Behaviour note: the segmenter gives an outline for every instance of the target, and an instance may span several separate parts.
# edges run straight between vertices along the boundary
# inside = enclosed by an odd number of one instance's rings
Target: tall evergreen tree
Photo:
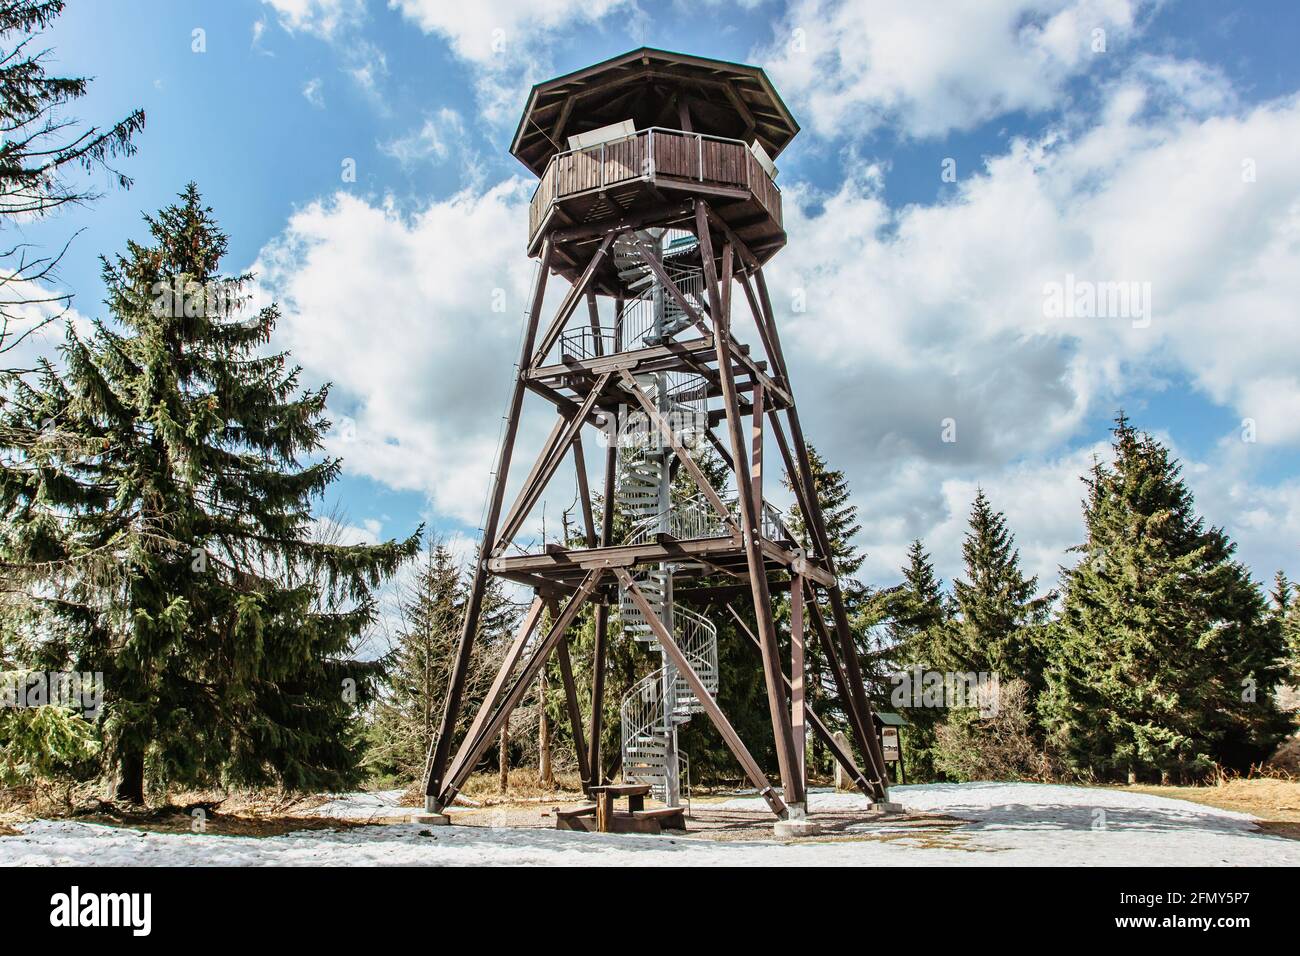
[[[997,673],[1002,680],[1018,678],[1026,682],[1031,701],[1042,688],[1045,657],[1043,629],[1055,594],[1036,597],[1037,577],[1026,577],[1020,569],[1019,554],[1003,513],[994,510],[982,489],[978,490],[970,513],[970,529],[963,545],[966,580],[954,580],[954,601],[957,623],[954,669]]]
[[[89,338],[68,329],[64,374],[47,365],[40,385],[25,389],[6,410],[6,425],[76,438],[4,477],[3,497],[17,531],[9,540],[72,561],[69,573],[46,582],[44,655],[51,665],[104,672],[108,694],[101,718],[121,800],[142,801],[147,771],[159,782],[186,785],[277,782],[290,788],[336,787],[355,780],[359,754],[355,738],[357,709],[369,696],[379,665],[353,660],[355,643],[376,617],[373,590],[419,549],[419,535],[371,546],[324,543],[314,536],[311,504],[339,474],[339,460],[315,457],[329,423],[325,417],[328,387],[302,391],[286,354],[265,351],[279,311],[272,305],[245,317],[248,274],[226,279],[219,270],[228,242],[192,183],[175,204],[146,219],[154,245],[128,244],[127,254],[103,263],[111,321],[97,321]],[[67,454],[66,447],[93,448],[94,454]]]
[[[121,188],[130,187],[131,180],[108,164],[117,157],[130,156],[135,150],[133,139],[144,128],[145,116],[139,109],[107,128],[89,127],[66,115],[67,105],[87,95],[89,80],[84,77],[48,75],[49,50],[38,51],[33,41],[63,13],[64,0],[0,0],[0,236],[12,228],[11,224],[49,215],[62,207],[95,198],[93,192],[78,174],[97,169],[106,170]],[[70,303],[71,295],[49,289],[64,251],[35,252],[25,238],[0,237],[0,356],[15,349],[39,327],[56,319]]]
[[[1276,575],[1274,589],[1271,595],[1272,601],[1272,614],[1281,630],[1288,674],[1288,683],[1300,686],[1300,594],[1291,583],[1284,572],[1279,570]]]
[[[843,471],[832,469],[810,443],[807,448],[813,485],[819,501],[836,568],[842,579],[852,579],[860,569],[865,557],[852,542],[861,529],[846,477]],[[804,547],[811,547],[811,533],[797,503],[790,508],[788,525],[791,533]],[[787,489],[794,490],[790,475],[786,474],[783,481]]]
[[[959,662],[952,659],[951,638],[946,628],[949,614],[940,579],[935,572],[934,565],[921,540],[916,538],[908,548],[907,563],[902,567],[903,583],[892,591],[889,603],[888,632],[901,660],[943,669],[953,669]]]
[[[464,574],[444,541],[432,542],[416,578],[406,589],[399,602],[399,621],[392,648],[386,660],[388,689],[377,703],[368,763],[405,781],[417,781],[423,772],[426,755],[438,724],[459,636],[467,590]],[[489,577],[465,693],[474,700],[486,691],[497,669],[518,617],[516,606],[506,599],[499,579]],[[473,715],[473,708],[462,708],[461,723],[467,727]]]
[[[1221,529],[1204,526],[1177,463],[1156,439],[1136,431],[1120,413],[1113,428],[1115,463],[1093,465],[1085,505],[1086,541],[1077,547],[1080,563],[1063,572],[1064,604],[1053,644],[1047,691],[1039,709],[1075,767],[1105,776],[1158,774],[1169,777],[1202,773],[1217,763],[1241,769],[1269,754],[1286,727],[1273,702],[1283,644],[1279,624],[1267,614],[1261,590],[1233,557],[1235,547]]]
[[[886,592],[885,609],[890,647],[891,671],[899,677],[917,666],[930,670],[950,671],[966,670],[955,651],[955,631],[950,618],[950,610],[931,558],[918,538],[909,547],[901,585]],[[934,764],[935,728],[944,716],[943,711],[932,707],[899,705],[891,699],[889,709],[902,713],[910,723],[903,755],[907,780],[918,781],[934,779],[936,772]],[[898,684],[897,676],[890,688],[911,686]]]

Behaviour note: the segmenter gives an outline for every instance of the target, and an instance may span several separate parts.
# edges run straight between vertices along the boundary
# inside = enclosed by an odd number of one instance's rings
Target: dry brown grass
[[[104,787],[99,785],[59,786],[53,785],[13,788],[0,793],[0,835],[17,835],[16,825],[36,819],[68,819],[161,832],[193,832],[197,815],[206,833],[226,835],[272,836],[297,830],[354,826],[352,822],[312,816],[307,812],[329,799],[321,795],[294,795],[275,790],[207,791],[184,791],[170,794],[166,801],[141,808],[125,807],[103,799]]]
[[[1135,785],[1118,788],[1126,790],[1179,799],[1225,809],[1249,813],[1258,818],[1260,828],[1266,832],[1300,840],[1300,781],[1286,777],[1257,776],[1249,778],[1223,779],[1213,784],[1202,786],[1177,786]]]
[[[508,792],[502,796],[499,787],[499,775],[495,773],[472,774],[460,792],[466,797],[484,805],[552,800],[567,801],[578,801],[583,799],[581,782],[577,772],[555,772],[555,788],[542,787],[535,769],[519,768],[510,771]]]

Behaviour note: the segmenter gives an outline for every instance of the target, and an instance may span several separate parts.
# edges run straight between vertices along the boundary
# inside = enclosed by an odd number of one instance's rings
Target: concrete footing
[[[791,839],[819,835],[822,831],[820,825],[804,817],[776,821],[774,825],[774,835],[779,839]]]
[[[450,824],[450,818],[445,814],[440,813],[416,812],[409,817],[409,822],[429,826],[444,826]]]
[[[870,809],[877,812],[896,814],[901,814],[905,812],[905,808],[901,804],[890,801],[879,801],[871,804]]]

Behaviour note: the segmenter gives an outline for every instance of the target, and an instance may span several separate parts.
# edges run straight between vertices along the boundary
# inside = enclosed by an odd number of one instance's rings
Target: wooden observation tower
[[[558,659],[584,787],[602,783],[602,721],[609,640],[640,640],[661,657],[662,666],[636,684],[620,705],[623,779],[648,784],[670,806],[678,800],[677,726],[701,712],[713,722],[746,774],[778,818],[799,818],[806,807],[805,739],[811,729],[873,801],[886,800],[887,776],[809,466],[804,437],[762,266],[786,243],[774,160],[799,129],[762,69],[642,48],[533,87],[510,151],[540,178],[529,212],[528,254],[539,259],[516,377],[444,712],[426,767],[426,810],[447,807],[552,654]],[[716,701],[718,670],[715,618],[738,600],[753,605],[755,666],[762,666],[780,781],[757,763]],[[464,738],[455,736],[488,574],[531,588],[535,598]],[[535,554],[510,547],[567,456],[573,457],[586,532],[582,548],[549,545]],[[847,715],[863,768],[840,748],[804,698],[806,640],[819,641]],[[555,425],[511,505],[504,507],[522,404],[529,393],[555,407]],[[582,606],[594,604],[593,684],[585,727],[566,634]],[[772,445],[789,475],[812,542],[808,551],[797,545],[778,511],[763,501],[764,481],[774,481]],[[593,515],[583,435],[604,442],[603,513]],[[771,595],[791,594],[790,659],[783,661]],[[725,487],[713,486],[696,461],[702,448],[712,448],[731,472]],[[748,309],[762,354],[732,335],[732,315],[738,302]],[[553,316],[542,315],[545,286],[553,273],[571,283]],[[615,507],[620,507],[632,530],[615,540]]]

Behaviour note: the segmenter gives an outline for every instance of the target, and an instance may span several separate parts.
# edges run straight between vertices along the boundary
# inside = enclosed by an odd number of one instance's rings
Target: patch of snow
[[[418,809],[410,807],[401,807],[399,803],[404,791],[399,789],[385,791],[332,794],[329,801],[308,811],[303,815],[355,821],[376,820],[408,815]]]
[[[406,824],[298,832],[270,838],[158,833],[67,821],[36,821],[22,826],[20,836],[0,838],[0,865],[552,865],[623,864],[676,866],[893,865],[1265,865],[1300,866],[1300,842],[1258,833],[1248,815],[1154,796],[1105,789],[1025,784],[978,784],[891,787],[891,798],[913,810],[946,814],[968,822],[948,831],[900,832],[900,827],[862,831],[866,839],[835,842],[722,842],[695,837],[586,834],[548,829],[425,826]],[[317,813],[355,821],[361,811],[392,817],[397,798],[390,793],[339,795]],[[812,792],[810,807],[866,807],[861,795]],[[765,812],[757,796],[728,800],[720,806]]]

